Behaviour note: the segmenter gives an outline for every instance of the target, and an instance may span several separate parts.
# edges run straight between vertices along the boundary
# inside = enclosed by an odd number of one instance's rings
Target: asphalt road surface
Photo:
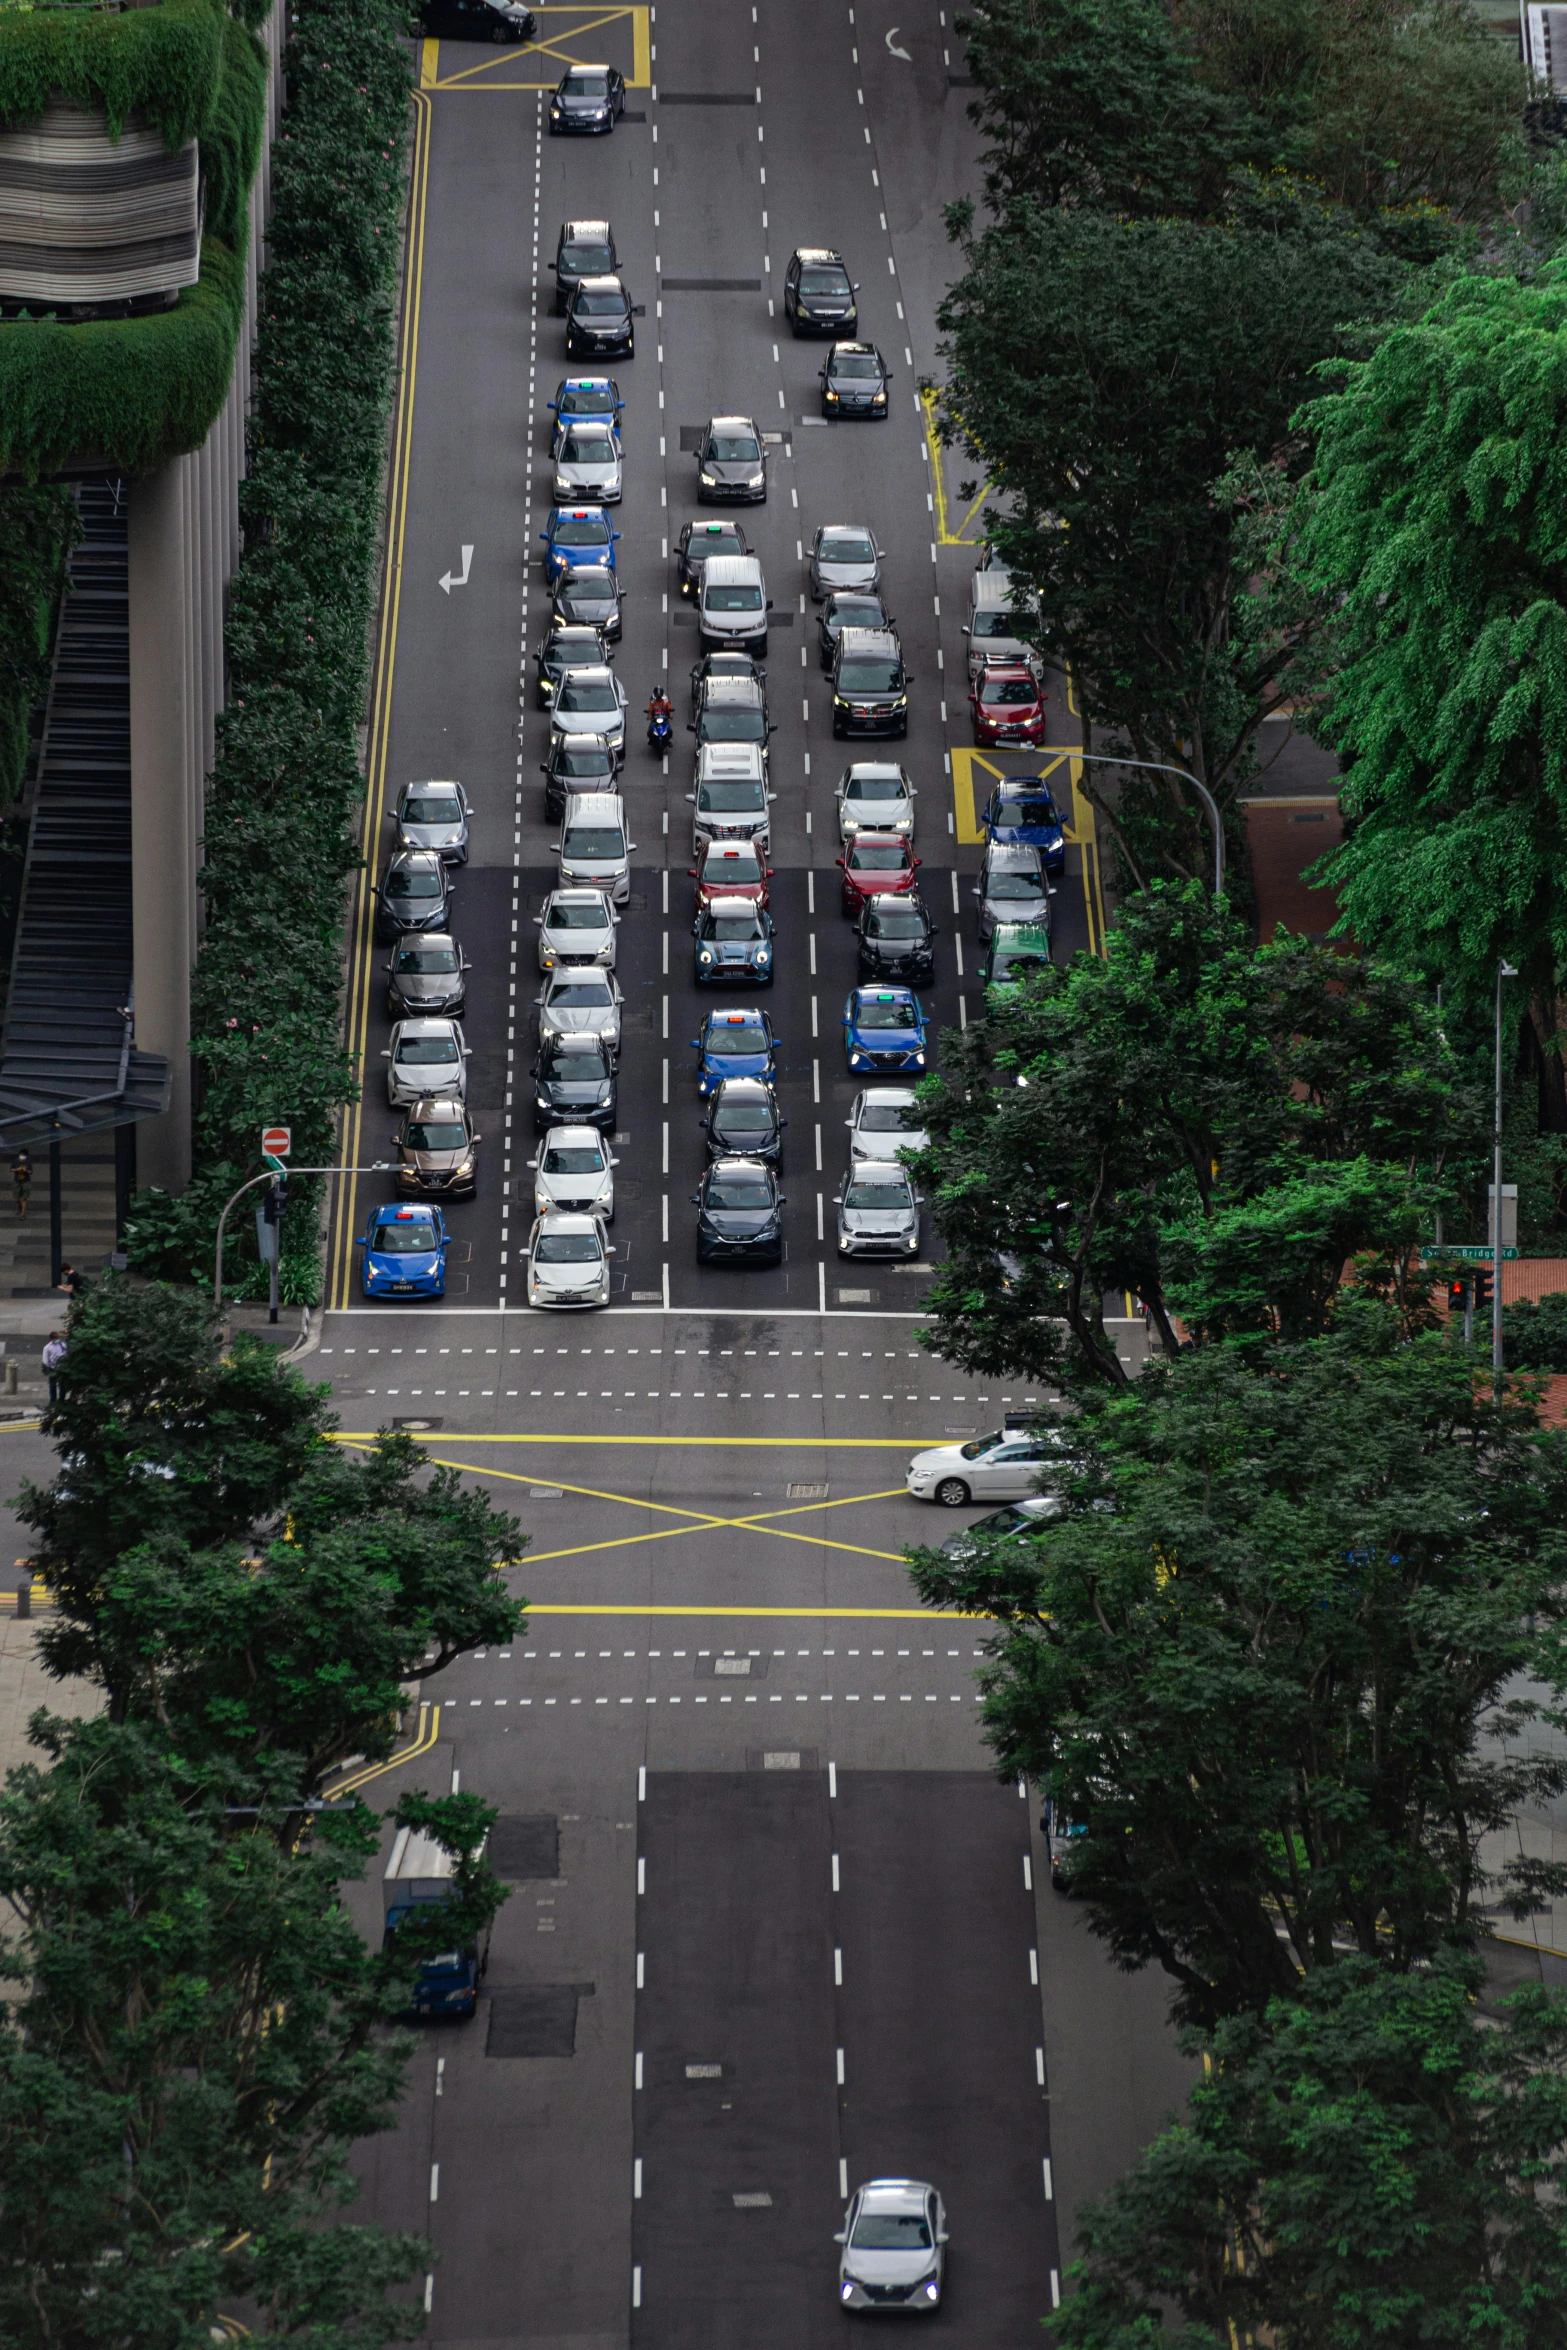
[[[992,1427],[1033,1393],[959,1376],[918,1346],[919,1272],[837,1263],[830,1214],[852,1094],[835,1025],[855,964],[838,903],[832,788],[851,750],[832,742],[802,553],[819,522],[871,523],[915,685],[904,762],[917,786],[922,888],[942,931],[928,1008],[937,1029],[980,1016],[970,881],[987,766],[969,748],[961,625],[979,525],[928,432],[917,384],[937,367],[935,313],[952,266],[941,207],[975,185],[975,142],[946,15],[927,0],[543,8],[534,49],[424,44],[386,589],[370,737],[369,867],[385,862],[388,805],[406,779],[455,775],[474,803],[472,862],[459,876],[455,928],[471,959],[469,1091],[484,1138],[477,1200],[454,1208],[450,1294],[441,1308],[366,1307],[351,1244],[385,1179],[342,1179],[319,1354],[350,1437],[400,1420],[516,1510],[527,1532],[528,1635],[445,1674],[370,1796],[460,1784],[498,1803],[516,1890],[500,1917],[479,2019],[423,2039],[399,2131],[364,2150],[364,2215],[430,2234],[429,2334],[465,2350],[719,2350],[838,2341],[833,2233],[852,2185],[889,2169],[930,2176],[951,2209],[951,2288],[935,2328],[971,2346],[1033,2342],[1059,2288],[1077,2202],[1113,2178],[1182,2094],[1158,1982],[1116,1975],[1047,1884],[1034,1804],[992,1776],[977,1732],[980,1629],[915,1607],[902,1549],[952,1530],[902,1491],[910,1450]],[[626,1001],[614,1305],[591,1319],[524,1309],[536,911],[554,875],[530,663],[549,606],[540,571],[550,399],[567,368],[548,272],[562,218],[608,214],[640,315],[636,359],[620,365],[626,482],[617,555],[628,590],[618,666],[635,713],[666,675],[682,718],[697,636],[675,593],[668,548],[695,505],[691,434],[712,412],[747,411],[769,435],[769,501],[745,517],[775,604],[769,649],[779,978],[766,1000],[782,1041],[788,1255],[777,1270],[698,1270],[688,1198],[703,1160],[692,1060],[689,738],[679,730],[666,768],[633,728],[623,787],[638,848],[619,961]],[[886,423],[824,425],[815,394],[821,346],[789,338],[779,297],[795,244],[840,245],[895,381]],[[359,907],[348,1028],[366,1075],[343,1164],[386,1156],[384,964]],[[1076,717],[1056,694],[1049,760],[1074,822],[1055,918],[1059,953],[1098,944],[1103,921],[1092,819],[1070,779]],[[571,57],[617,61],[632,80],[626,119],[604,140],[550,140],[542,95]],[[49,1474],[43,1443],[15,1435],[13,1472]]]

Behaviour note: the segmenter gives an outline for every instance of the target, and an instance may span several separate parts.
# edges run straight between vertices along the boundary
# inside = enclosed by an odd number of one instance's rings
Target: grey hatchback
[[[405,783],[390,814],[398,827],[398,849],[428,849],[436,852],[448,863],[467,863],[469,851],[469,807],[461,784],[446,779]]]
[[[408,931],[447,932],[453,893],[445,863],[440,853],[428,850],[400,850],[391,857],[376,894],[376,937],[387,942]]]
[[[810,557],[810,594],[818,603],[837,590],[861,590],[875,594],[881,587],[880,550],[870,529],[863,525],[835,524],[820,526],[813,538]]]
[[[467,958],[450,934],[414,932],[400,939],[385,967],[387,978],[386,1011],[393,1020],[408,1015],[461,1014],[465,1008],[466,974],[470,966]]]
[[[978,902],[978,925],[980,938],[987,941],[998,923],[1038,925],[1048,933],[1050,917],[1049,889],[1039,848],[1028,844],[988,843],[973,893]]]

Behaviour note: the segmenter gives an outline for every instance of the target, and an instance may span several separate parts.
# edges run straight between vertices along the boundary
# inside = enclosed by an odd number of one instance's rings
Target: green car
[[[987,988],[1026,977],[1031,969],[1050,964],[1051,944],[1048,931],[1039,924],[997,923],[987,944],[980,968],[981,984]]]

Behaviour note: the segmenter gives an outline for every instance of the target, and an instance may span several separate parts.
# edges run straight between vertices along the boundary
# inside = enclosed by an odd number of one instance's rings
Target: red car
[[[761,850],[752,842],[715,840],[704,843],[697,866],[688,870],[696,883],[696,913],[699,921],[705,907],[717,898],[743,899],[762,907],[768,906],[771,871]]]
[[[908,894],[916,890],[916,875],[922,860],[913,855],[907,841],[897,836],[866,833],[857,837],[836,861],[843,870],[841,909],[844,915],[856,920],[868,900],[882,894]]]
[[[1034,746],[1044,743],[1046,730],[1046,707],[1041,683],[1030,666],[1022,662],[990,663],[971,681],[970,698],[975,744]]]

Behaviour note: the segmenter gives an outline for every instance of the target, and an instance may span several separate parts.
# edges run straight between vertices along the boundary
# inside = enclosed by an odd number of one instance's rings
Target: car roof
[[[705,1024],[710,1027],[720,1024],[732,1026],[747,1026],[758,1023],[768,1025],[766,1011],[760,1006],[713,1008],[707,1012]]]
[[[428,779],[411,779],[402,786],[402,792],[434,790],[455,792],[460,788],[454,779],[430,778]]]
[[[744,707],[760,707],[763,697],[761,681],[753,671],[747,673],[716,673],[708,681],[703,706],[718,707],[728,704]]]
[[[754,1158],[738,1154],[719,1156],[712,1161],[707,1171],[709,1175],[729,1174],[764,1175],[770,1172],[763,1163]]]
[[[381,1204],[375,1211],[373,1221],[383,1224],[404,1220],[416,1220],[433,1221],[436,1203],[399,1203],[394,1201]]]
[[[907,787],[909,780],[899,763],[890,761],[855,761],[848,766],[842,780],[845,784],[852,778],[862,779],[896,777]]]
[[[776,1099],[773,1090],[763,1079],[747,1075],[729,1077],[722,1080],[719,1091],[728,1098],[764,1102],[776,1106]]]
[[[578,291],[612,289],[624,292],[623,282],[617,273],[600,273],[589,276],[585,276],[578,281]]]
[[[766,773],[762,745],[754,742],[746,743],[713,742],[702,744],[699,753],[700,773],[702,781],[723,780],[761,781]]]
[[[879,1086],[874,1088],[864,1088],[858,1098],[862,1103],[875,1101],[880,1104],[889,1104],[895,1107],[918,1107],[917,1098],[912,1088]]]
[[[847,624],[840,630],[838,644],[840,656],[858,654],[885,654],[894,659],[901,657],[898,637],[889,630]]]
[[[841,522],[821,525],[816,535],[819,542],[825,543],[839,537],[856,536],[872,537],[869,524]]]
[[[560,1124],[550,1128],[541,1139],[541,1148],[547,1148],[551,1144],[568,1141],[576,1148],[588,1142],[606,1146],[605,1139],[596,1127],[580,1124]]]
[[[710,417],[707,429],[709,432],[728,427],[742,427],[756,434],[757,430],[753,417],[738,413],[716,414]]]
[[[606,219],[577,219],[564,221],[561,233],[567,241],[583,241],[595,239],[612,241],[611,223]]]
[[[601,646],[600,633],[596,624],[570,622],[555,618],[550,626],[547,642],[553,644],[567,638],[584,640],[596,646]]]
[[[604,908],[607,922],[609,918],[609,910],[606,896],[603,890],[590,887],[575,886],[558,888],[550,892],[545,910],[547,914],[551,906],[560,903],[578,904],[594,901]]]
[[[537,1220],[541,1227],[546,1227],[552,1232],[594,1232],[599,1220],[595,1215],[578,1210],[552,1207],[545,1210]]]
[[[1040,864],[1040,852],[1035,844],[989,842],[985,848],[985,861],[988,867],[1005,870],[1037,870]]]
[[[559,1053],[601,1056],[603,1050],[601,1038],[574,1032],[555,1036],[548,1040],[551,1053]]]
[[[897,1159],[861,1159],[855,1161],[850,1171],[850,1180],[855,1182],[866,1181],[881,1183],[908,1183],[908,1172]]]
[[[841,339],[832,343],[829,352],[829,365],[832,358],[840,353],[881,357],[877,347],[870,342],[855,340]]]
[[[793,258],[803,261],[841,263],[842,259],[841,251],[835,249],[803,246],[795,248]]]
[[[879,2209],[919,2208],[933,2191],[928,2182],[912,2179],[876,2179],[865,2183],[861,2190],[862,2201],[871,2202]]]
[[[1013,590],[1013,578],[1010,572],[997,568],[987,570],[976,570],[971,584],[971,600],[975,608],[1010,608]]]
[[[410,848],[397,851],[390,862],[388,870],[394,867],[408,868],[415,866],[426,868],[440,868],[444,873],[444,866],[438,851],[419,848]]]
[[[908,844],[902,835],[894,833],[882,835],[868,829],[859,833],[854,844],[855,848],[866,846],[888,846],[906,850]]]
[[[913,991],[905,986],[868,982],[859,984],[851,991],[854,997],[861,1000],[892,1001],[911,1003],[915,1001]]]
[[[607,583],[612,587],[618,587],[616,575],[607,564],[600,562],[588,563],[568,563],[557,585],[557,594],[565,591],[584,580],[593,580]]]
[[[396,943],[396,950],[400,952],[425,947],[455,947],[454,934],[438,931],[405,933]]]
[[[1023,679],[1036,683],[1033,670],[1027,661],[1011,655],[997,656],[986,653],[984,657],[984,674],[988,677],[997,677],[1013,680]]]
[[[612,680],[616,674],[610,665],[602,660],[592,662],[573,665],[573,676],[577,678],[592,677],[596,676]]]
[[[751,899],[738,897],[730,899],[716,897],[710,900],[706,912],[713,918],[740,918],[757,919],[762,912]]]
[[[399,1035],[418,1035],[453,1032],[458,1024],[450,1016],[425,1015],[404,1017],[395,1024]]]
[[[727,862],[743,863],[760,861],[754,842],[748,841],[739,841],[714,840],[704,843],[703,854],[707,864],[717,865]]]
[[[998,922],[993,933],[993,944],[1011,947],[1038,946],[1048,951],[1049,942],[1048,934],[1041,925],[1012,922]]]
[[[703,594],[709,586],[738,585],[761,585],[763,576],[760,560],[755,554],[722,553],[709,556],[703,571]]]
[[[416,1103],[408,1106],[406,1114],[410,1121],[438,1114],[456,1116],[465,1116],[465,1106],[461,1098],[451,1094],[434,1094],[420,1097]]]

